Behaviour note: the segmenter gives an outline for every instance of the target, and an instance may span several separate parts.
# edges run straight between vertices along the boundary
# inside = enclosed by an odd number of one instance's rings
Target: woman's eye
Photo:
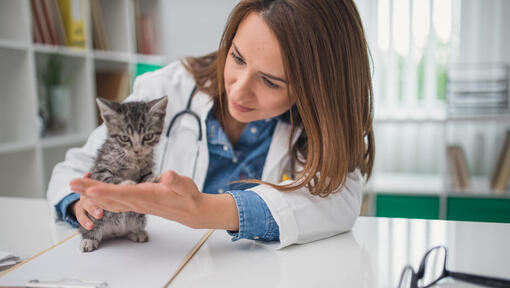
[[[152,134],[149,134],[145,135],[143,139],[147,141],[151,140],[152,139],[154,134],[150,133]]]
[[[231,52],[231,55],[236,63],[240,64],[244,64],[244,60],[235,54],[236,53]]]
[[[266,85],[270,88],[275,89],[280,87],[280,86],[276,84],[264,77],[262,77],[263,80]]]

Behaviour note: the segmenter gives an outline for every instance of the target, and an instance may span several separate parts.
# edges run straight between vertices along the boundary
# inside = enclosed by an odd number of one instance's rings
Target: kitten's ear
[[[166,113],[166,109],[168,101],[168,97],[166,96],[164,96],[146,103],[149,108],[149,113],[162,116],[163,118]]]
[[[108,121],[109,119],[110,118],[118,114],[119,108],[120,108],[120,104],[116,102],[111,101],[101,98],[96,98],[96,101],[100,111],[101,117],[102,117],[104,121]]]

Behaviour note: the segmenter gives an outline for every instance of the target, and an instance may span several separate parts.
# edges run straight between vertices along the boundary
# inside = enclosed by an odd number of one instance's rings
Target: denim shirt
[[[211,109],[206,120],[209,155],[209,165],[203,191],[205,193],[214,194],[229,193],[234,199],[238,210],[239,224],[239,231],[227,231],[232,237],[232,242],[241,239],[250,239],[266,241],[279,240],[279,228],[266,204],[259,195],[249,189],[257,184],[245,183],[231,183],[232,181],[244,179],[261,179],[263,168],[278,118],[255,121],[247,124],[244,129],[235,147],[233,147]],[[68,212],[68,207],[80,198],[80,194],[71,193],[55,205],[58,218],[65,221],[75,228],[79,225],[74,215]]]
[[[212,194],[217,193],[227,193],[233,196],[238,210],[239,228],[238,232],[227,231],[232,237],[233,241],[244,238],[267,241],[279,240],[279,228],[266,204],[259,195],[249,189],[257,184],[247,183],[230,183],[233,181],[245,179],[261,179],[264,165],[277,121],[277,118],[251,122],[246,125],[234,148],[231,144],[224,131],[211,110],[206,119],[209,156],[209,165],[203,192]]]

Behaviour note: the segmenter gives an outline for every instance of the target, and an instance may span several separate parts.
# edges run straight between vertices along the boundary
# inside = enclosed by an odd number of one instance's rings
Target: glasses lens
[[[429,285],[434,282],[438,280],[442,275],[445,268],[446,250],[444,247],[436,247],[428,253],[426,257],[423,261],[424,261],[424,273],[423,277],[420,282],[421,287]]]
[[[398,288],[411,288],[412,286],[413,272],[412,267],[408,266],[406,267],[405,267],[401,275],[401,276]]]

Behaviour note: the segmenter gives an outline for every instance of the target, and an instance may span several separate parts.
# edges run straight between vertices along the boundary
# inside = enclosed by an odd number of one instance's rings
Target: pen
[[[66,278],[59,281],[48,281],[30,280],[26,285],[27,288],[105,288],[109,285],[105,282],[89,281],[85,281],[75,278]]]

